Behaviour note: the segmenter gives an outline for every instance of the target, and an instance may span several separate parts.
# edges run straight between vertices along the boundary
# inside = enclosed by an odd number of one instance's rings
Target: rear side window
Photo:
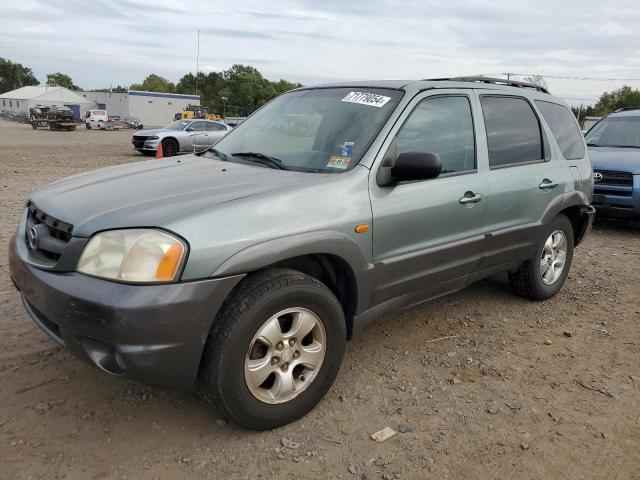
[[[215,123],[209,123],[208,121],[207,126],[207,131],[220,131],[225,129],[225,127],[223,125]]]
[[[481,101],[487,136],[489,159],[490,168],[544,159],[540,127],[538,119],[529,103],[520,97],[492,96],[482,95]]]
[[[551,130],[565,159],[569,160],[584,158],[585,152],[583,138],[577,126],[572,113],[565,107],[561,105],[549,102],[538,100],[534,100],[537,105]]]
[[[444,96],[429,98],[421,102],[414,110],[397,135],[396,142],[398,154],[409,152],[436,153],[442,160],[442,173],[449,173],[466,171],[475,169],[475,141],[470,102],[466,96]]]

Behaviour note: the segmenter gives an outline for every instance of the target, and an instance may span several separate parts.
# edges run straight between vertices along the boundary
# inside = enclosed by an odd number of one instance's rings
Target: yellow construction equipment
[[[204,106],[194,105],[188,105],[182,112],[178,112],[175,116],[175,120],[205,119],[209,120],[218,121],[221,119],[221,116],[216,114],[210,114],[208,111],[208,107]]]

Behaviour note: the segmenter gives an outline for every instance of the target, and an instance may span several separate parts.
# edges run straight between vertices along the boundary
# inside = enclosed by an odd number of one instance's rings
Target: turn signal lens
[[[175,278],[181,263],[180,261],[183,254],[183,247],[179,244],[173,244],[164,254],[164,255],[160,261],[156,270],[156,281],[170,281]]]
[[[363,224],[356,226],[355,231],[357,233],[365,233],[369,231],[369,225],[367,224]]]

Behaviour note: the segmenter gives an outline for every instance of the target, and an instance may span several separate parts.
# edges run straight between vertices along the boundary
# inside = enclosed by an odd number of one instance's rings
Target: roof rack
[[[613,113],[630,110],[640,110],[640,106],[633,106],[629,107],[622,107],[618,109],[616,109]]]
[[[545,87],[532,83],[510,80],[500,78],[496,78],[480,76],[469,76],[465,77],[458,77],[444,78],[424,79],[428,81],[452,81],[469,82],[484,83],[511,86],[521,88],[530,88],[545,93],[549,94],[549,91]]]

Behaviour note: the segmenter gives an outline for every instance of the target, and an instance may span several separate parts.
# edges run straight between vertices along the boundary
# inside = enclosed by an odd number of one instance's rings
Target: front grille
[[[148,137],[146,136],[133,136],[133,141],[132,141],[135,148],[143,148],[144,144]]]
[[[601,174],[603,178],[594,184],[597,185],[612,185],[627,186],[631,187],[633,184],[633,175],[628,172],[611,171],[599,170],[595,170],[593,174]]]
[[[57,261],[60,257],[66,246],[72,237],[73,225],[55,218],[47,214],[31,203],[28,208],[27,218],[25,232],[25,240],[32,254],[47,260]]]

